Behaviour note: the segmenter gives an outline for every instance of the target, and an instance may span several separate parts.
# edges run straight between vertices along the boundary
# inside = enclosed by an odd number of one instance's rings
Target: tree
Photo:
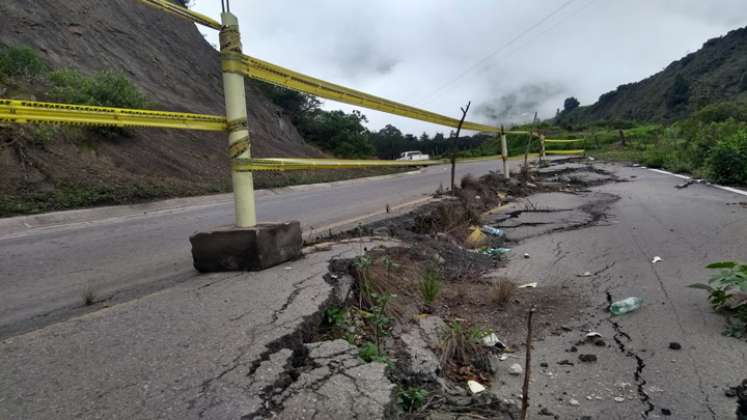
[[[376,155],[382,159],[396,159],[404,149],[404,138],[402,132],[393,125],[387,125],[377,132],[370,135],[371,142],[376,150]]]
[[[574,97],[570,97],[564,100],[564,111],[562,112],[568,112],[572,111],[580,106],[580,102]]]
[[[419,140],[421,143],[426,143],[430,141],[430,139],[429,135],[425,132],[423,132],[420,137]]]
[[[677,74],[671,87],[668,92],[666,102],[670,109],[682,106],[687,105],[689,101],[689,84],[681,74]]]
[[[369,140],[369,132],[362,124],[368,121],[361,112],[356,110],[349,114],[342,111],[330,111],[316,110],[304,119],[304,124],[298,129],[306,140],[337,156],[347,158],[362,158],[371,157],[375,152],[374,148]]]

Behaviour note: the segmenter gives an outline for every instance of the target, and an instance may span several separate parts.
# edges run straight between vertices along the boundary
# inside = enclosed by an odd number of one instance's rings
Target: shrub
[[[718,141],[711,149],[706,160],[706,173],[711,180],[718,183],[733,184],[738,184],[742,185],[747,184],[747,132],[743,131]]]
[[[16,47],[8,47],[0,50],[0,79],[7,77],[21,77],[32,78],[38,76],[47,71],[47,66],[38,55],[37,51],[31,48],[22,46]]]
[[[68,69],[53,71],[49,77],[52,84],[50,95],[55,99],[68,103],[127,108],[144,108],[147,104],[144,96],[137,88],[123,73],[114,71],[103,71],[90,76],[85,76],[76,70]]]
[[[722,122],[729,120],[730,118],[738,121],[747,122],[747,104],[739,102],[728,101],[709,105],[704,107],[690,117],[691,120],[703,123]]]

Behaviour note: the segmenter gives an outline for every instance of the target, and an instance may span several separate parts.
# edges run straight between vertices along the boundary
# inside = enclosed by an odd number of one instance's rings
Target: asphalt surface
[[[681,189],[674,188],[683,180],[644,169],[607,166],[624,181],[597,186],[582,194],[539,194],[508,209],[540,209],[544,212],[528,212],[504,221],[509,237],[518,241],[504,275],[519,282],[538,282],[538,288],[553,286],[572,290],[580,296],[576,315],[562,329],[555,325],[556,333],[535,344],[532,357],[535,364],[530,393],[534,416],[542,407],[562,419],[575,419],[585,415],[608,419],[662,418],[722,420],[735,418],[736,400],[725,397],[724,390],[747,378],[747,342],[723,336],[725,318],[713,312],[707,302],[705,292],[687,287],[691,283],[706,281],[713,274],[704,268],[709,263],[725,260],[745,261],[747,246],[747,197],[700,184]],[[632,296],[643,298],[641,310],[618,317],[609,317],[608,303]],[[505,384],[498,389],[499,395],[521,395],[520,379],[504,375]],[[602,334],[605,345],[577,344],[591,331]],[[578,359],[579,354],[597,355],[597,362],[585,363]],[[602,217],[590,223],[589,211],[603,213]],[[551,301],[547,307],[538,307],[539,311],[556,311]],[[673,350],[668,347],[673,342],[681,345],[681,350]],[[663,261],[651,263],[657,255]]]
[[[113,211],[116,217],[99,214],[99,220],[86,223],[63,223],[52,226],[13,232],[4,236],[0,233],[0,323],[0,338],[36,328],[87,311],[82,307],[85,295],[90,291],[97,301],[121,302],[195,277],[188,239],[193,233],[233,224],[233,205],[230,196],[215,196],[214,202],[199,200],[194,204],[164,212],[146,213],[129,209]],[[423,169],[415,173],[310,186],[294,189],[265,190],[257,193],[258,219],[262,222],[300,220],[305,233],[326,232],[333,227],[354,226],[359,218],[383,216],[387,204],[392,208],[425,198],[442,186],[449,187],[449,166],[438,166]],[[498,168],[498,161],[483,161],[457,164],[457,177],[469,173],[479,175]],[[46,219],[65,220],[64,214]]]
[[[298,350],[303,331],[313,331],[321,320],[320,310],[340,290],[324,280],[331,258],[351,258],[361,253],[361,245],[357,240],[314,250],[306,249],[306,258],[260,272],[250,273],[221,273],[201,276],[149,295],[0,341],[0,420],[108,419],[176,419],[218,420],[256,418],[265,406],[264,392],[287,383],[284,372],[292,363],[292,350]],[[345,362],[347,369],[340,370],[340,362],[333,368],[343,376],[330,379],[312,400],[303,388],[287,390],[286,408],[293,411],[272,418],[294,420],[305,418],[292,413],[322,411],[317,419],[347,418],[329,414],[346,410],[360,414],[361,419],[379,419],[393,387],[385,380],[383,364],[362,364],[354,348]],[[329,376],[328,369],[310,379],[322,383],[321,377]],[[336,396],[319,402],[322,393]],[[364,246],[373,247],[383,243],[365,242]]]
[[[186,238],[191,232],[231,221],[231,204],[216,203],[173,212],[21,232],[0,240],[3,295],[0,300],[6,326],[21,326],[18,314],[34,314],[65,306],[65,298],[74,303],[81,297],[66,290],[98,281],[109,285],[127,281],[130,289],[143,281],[174,286],[41,328],[48,316],[24,325],[35,330],[0,339],[0,418],[237,418],[262,406],[260,387],[271,383],[257,364],[271,361],[280,341],[305,332],[333,290],[322,278],[329,257],[360,253],[359,243],[312,252],[304,259],[260,273],[229,273],[206,276],[192,275]],[[515,242],[506,267],[499,273],[517,282],[538,282],[537,289],[560,286],[578,296],[575,302],[547,300],[537,311],[573,315],[550,322],[553,332],[533,344],[529,418],[540,418],[540,410],[557,418],[651,419],[658,418],[722,420],[734,418],[736,403],[723,392],[747,377],[747,342],[723,336],[724,318],[710,309],[704,292],[686,287],[709,277],[705,264],[722,260],[745,260],[747,233],[747,197],[696,183],[680,190],[681,179],[640,168],[602,165],[623,180],[589,188],[587,192],[538,194],[493,214]],[[432,168],[420,174],[306,189],[265,195],[260,202],[260,214],[285,218],[287,213],[272,213],[274,204],[290,214],[295,210],[305,224],[331,224],[421,197],[448,179],[446,168]],[[493,390],[502,398],[518,398],[522,379],[500,371]],[[631,296],[643,298],[641,309],[620,317],[609,316],[608,303]],[[290,353],[280,353],[271,377],[289,366]],[[603,346],[580,343],[591,330],[602,334]],[[23,273],[20,263],[33,274],[22,274],[28,284],[7,273]],[[493,164],[479,163],[465,169],[474,173]],[[596,362],[580,362],[579,354],[594,354]],[[678,350],[669,349],[673,341],[682,347]],[[349,205],[358,210],[338,209]]]

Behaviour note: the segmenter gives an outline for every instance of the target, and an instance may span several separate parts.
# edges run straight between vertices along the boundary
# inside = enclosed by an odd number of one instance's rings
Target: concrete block
[[[208,232],[198,233],[190,237],[192,248],[193,262],[195,269],[202,272],[247,271],[258,271],[298,258],[302,255],[302,246],[303,242],[300,222],[294,221],[289,223],[271,224],[261,224],[251,228],[241,228],[231,227]]]

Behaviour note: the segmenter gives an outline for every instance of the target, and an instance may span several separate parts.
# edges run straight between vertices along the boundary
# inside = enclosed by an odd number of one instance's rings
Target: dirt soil
[[[577,323],[579,315],[590,303],[563,280],[552,286],[518,288],[524,280],[505,278],[501,273],[506,260],[500,255],[486,255],[485,249],[512,246],[511,242],[499,237],[489,237],[481,247],[471,250],[466,241],[474,226],[488,223],[498,227],[509,219],[520,219],[523,215],[543,211],[535,208],[526,208],[526,197],[534,193],[574,195],[602,182],[620,182],[609,174],[590,169],[582,162],[570,160],[554,168],[535,172],[526,183],[504,180],[493,173],[477,180],[467,176],[453,197],[444,196],[403,216],[375,223],[341,235],[348,238],[370,234],[390,236],[404,242],[407,246],[368,251],[365,273],[352,260],[336,265],[357,278],[359,298],[361,281],[373,286],[375,293],[392,295],[387,311],[395,322],[390,327],[389,353],[401,358],[408,358],[400,335],[417,327],[424,316],[435,316],[446,322],[447,330],[456,325],[480,336],[494,332],[507,348],[482,350],[477,346],[471,362],[461,363],[445,362],[441,375],[451,383],[451,388],[407,375],[399,363],[392,366],[391,379],[403,386],[415,384],[429,390],[431,398],[424,408],[409,414],[409,418],[482,418],[469,415],[488,416],[483,418],[515,418],[514,409],[489,400],[480,402],[461,395],[459,389],[464,390],[466,381],[472,379],[488,386],[494,381],[499,380],[486,359],[503,354],[515,361],[523,360],[527,332],[526,319],[530,308],[536,307],[533,325],[533,340],[540,340],[549,335],[567,331],[567,325]],[[579,228],[603,221],[604,198],[577,208],[578,224],[569,226]],[[425,273],[435,267],[440,271],[442,278],[440,292],[432,305],[426,305],[421,290]],[[505,209],[513,206],[517,208],[512,217],[496,218],[493,214],[496,208]],[[443,343],[432,348],[438,357],[442,357]],[[499,291],[499,284],[508,285],[508,291]],[[559,180],[559,176],[574,177]]]
[[[203,37],[193,23],[131,0],[111,0],[107,2],[35,0],[7,0],[0,3],[0,46],[25,45],[37,49],[50,68],[75,68],[86,74],[104,70],[122,71],[142,90],[155,109],[221,115],[225,114],[219,54]],[[92,203],[105,204],[152,199],[161,197],[206,194],[226,191],[230,189],[229,163],[225,135],[221,133],[155,129],[131,129],[128,136],[105,137],[93,130],[74,127],[0,127],[0,193],[4,199],[60,201],[58,207],[77,207]],[[323,153],[304,142],[288,118],[250,83],[246,83],[253,154],[260,157],[320,157]],[[43,100],[47,90],[35,83],[19,85],[0,82],[0,97]]]

